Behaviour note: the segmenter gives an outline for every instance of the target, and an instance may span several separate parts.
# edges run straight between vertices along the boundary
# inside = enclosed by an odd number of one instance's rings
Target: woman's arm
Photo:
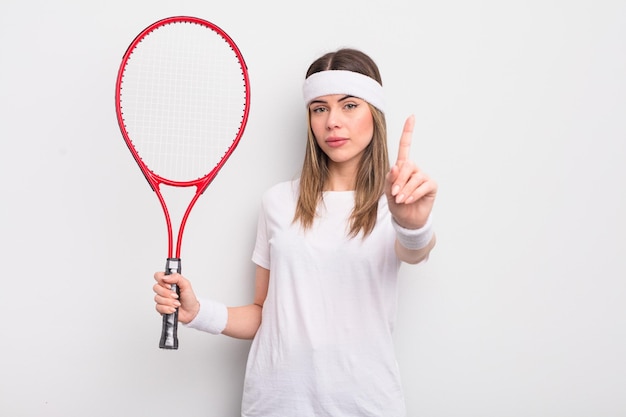
[[[397,233],[397,239],[395,245],[396,253],[400,260],[413,264],[426,260],[436,241],[430,221],[430,217],[438,189],[438,185],[416,165],[409,160],[414,122],[414,117],[412,116],[406,120],[400,140],[398,155],[396,162],[391,168],[386,178],[385,191],[394,226]]]
[[[190,281],[179,274],[166,275],[162,272],[157,272],[154,276],[157,282],[154,286],[156,309],[161,314],[171,314],[178,308],[178,318],[181,323],[190,325],[190,327],[216,334],[221,333],[232,337],[244,339],[252,339],[260,326],[262,309],[267,294],[269,282],[269,270],[257,266],[256,271],[255,293],[253,303],[248,305],[237,307],[227,307],[220,303],[210,300],[200,301],[195,295]],[[170,289],[172,284],[177,284],[180,292],[180,296]]]
[[[427,259],[431,251],[434,247],[436,243],[436,238],[434,233],[428,244],[424,247],[420,249],[409,249],[405,247],[396,239],[395,246],[395,250],[398,257],[401,261],[411,264],[416,264],[423,261]]]
[[[223,334],[236,338],[245,339],[252,339],[255,335],[260,325],[263,305],[267,296],[270,271],[257,265],[256,270],[256,279],[254,300],[252,304],[236,307],[228,307],[228,319]]]

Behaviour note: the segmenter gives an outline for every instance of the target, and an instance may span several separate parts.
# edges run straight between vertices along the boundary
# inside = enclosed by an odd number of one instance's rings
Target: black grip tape
[[[161,349],[178,350],[178,338],[177,334],[178,322],[178,308],[172,313],[163,315],[162,331],[159,346]],[[181,263],[179,258],[168,258],[166,262],[165,274],[168,275],[174,272],[181,274]],[[173,284],[171,289],[180,295],[179,289],[177,285]]]

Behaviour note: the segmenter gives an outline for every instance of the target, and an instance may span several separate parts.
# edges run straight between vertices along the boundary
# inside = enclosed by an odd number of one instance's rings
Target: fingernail
[[[392,195],[394,195],[394,196],[399,192],[400,188],[400,186],[399,185],[395,185],[392,189]]]
[[[396,199],[396,203],[401,203],[403,200],[405,196],[403,195],[405,194],[401,194],[399,195],[398,195]]]
[[[413,196],[409,196],[406,200],[405,203],[407,203],[407,204],[412,202],[414,199],[414,197]]]

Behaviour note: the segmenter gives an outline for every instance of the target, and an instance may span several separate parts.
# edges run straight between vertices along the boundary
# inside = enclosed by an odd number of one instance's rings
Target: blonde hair
[[[376,223],[379,201],[384,191],[385,177],[389,169],[386,122],[384,113],[370,104],[374,125],[372,140],[364,151],[358,166],[355,187],[354,207],[349,220],[349,237],[355,237],[361,233],[364,237],[370,234]],[[304,160],[300,180],[300,190],[293,222],[299,222],[305,230],[311,228],[314,222],[318,205],[322,202],[324,187],[328,178],[328,158],[318,145],[311,128],[310,117],[307,117],[308,134]],[[307,72],[307,78],[314,73],[327,70],[346,70],[360,73],[369,76],[382,85],[382,81],[377,66],[371,58],[362,52],[354,49],[342,49],[326,54],[312,63]]]

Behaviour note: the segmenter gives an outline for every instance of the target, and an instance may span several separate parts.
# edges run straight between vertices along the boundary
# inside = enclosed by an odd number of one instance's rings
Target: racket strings
[[[245,81],[240,60],[227,42],[217,33],[202,25],[186,23],[172,23],[153,31],[138,44],[127,63],[122,83],[120,99],[125,127],[136,151],[148,168],[161,177],[176,181],[191,181],[206,175],[222,160],[237,138],[242,125],[246,103]]]

